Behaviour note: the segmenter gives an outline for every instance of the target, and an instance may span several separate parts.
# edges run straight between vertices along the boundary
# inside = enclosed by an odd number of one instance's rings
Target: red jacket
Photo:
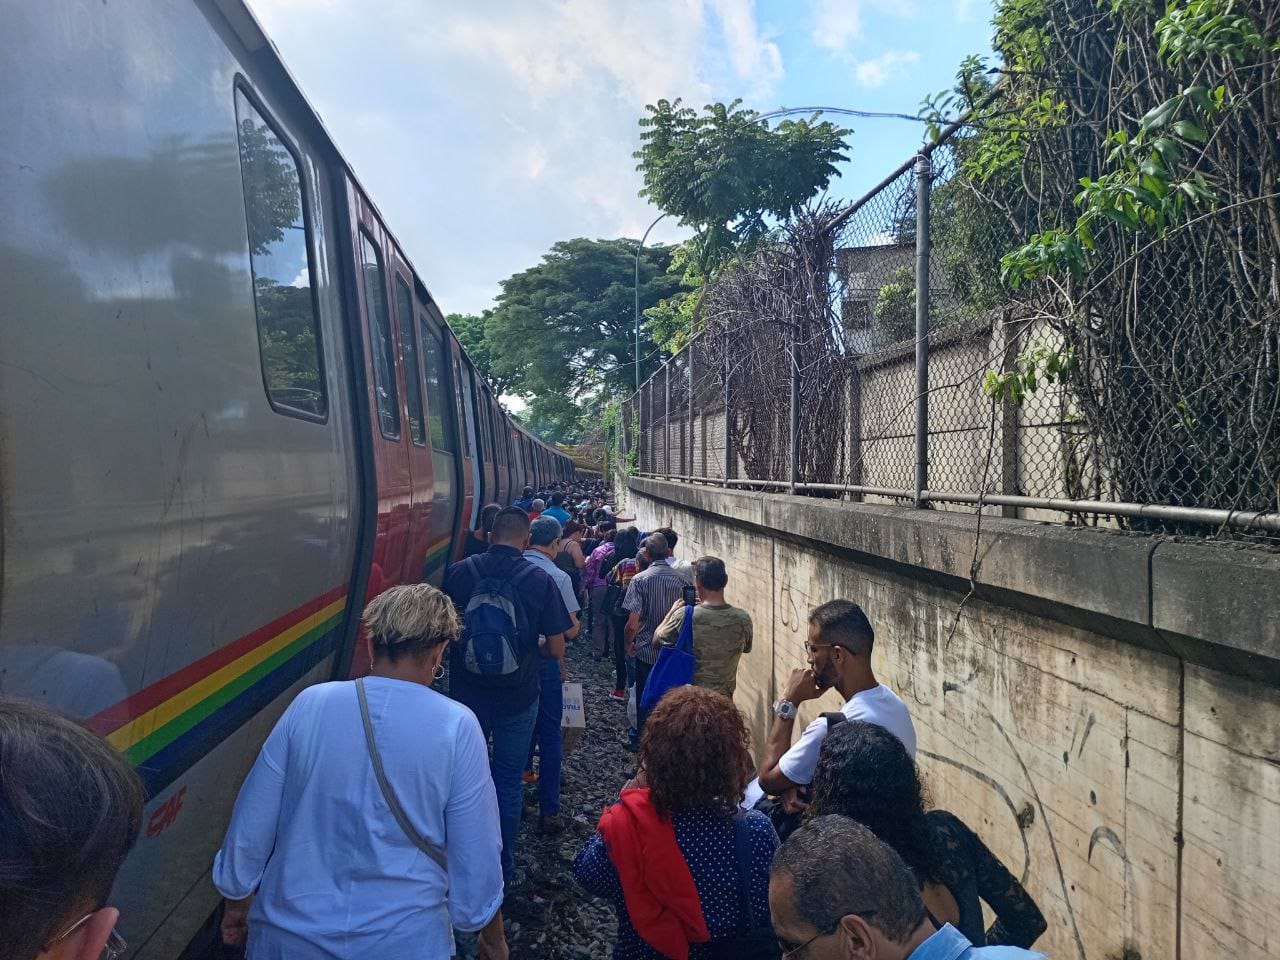
[[[629,918],[640,937],[661,954],[674,960],[688,960],[690,943],[708,942],[710,937],[692,875],[676,840],[673,824],[669,819],[660,817],[651,802],[648,787],[623,790],[618,803],[606,809],[601,818],[599,829],[619,877]]]

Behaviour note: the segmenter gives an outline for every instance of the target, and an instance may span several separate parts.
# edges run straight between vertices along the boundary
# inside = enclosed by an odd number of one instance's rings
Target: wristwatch
[[[774,712],[780,719],[787,720],[793,720],[797,714],[797,709],[795,705],[792,701],[785,699],[780,699],[774,703]]]

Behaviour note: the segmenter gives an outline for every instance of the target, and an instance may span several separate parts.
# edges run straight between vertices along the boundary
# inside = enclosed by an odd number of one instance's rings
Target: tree
[[[485,335],[485,326],[492,312],[490,308],[479,314],[449,314],[445,319],[465,349],[470,359],[479,373],[485,378],[499,395],[511,392],[512,384],[508,378],[497,375],[493,368],[493,355]]]
[[[769,231],[769,218],[785,219],[825,187],[837,172],[836,163],[847,159],[844,138],[851,132],[825,121],[785,119],[772,129],[754,110],[740,109],[741,100],[707,105],[701,115],[678,99],[645,106],[649,115],[640,119],[642,148],[634,154],[645,181],[640,194],[696,232],[697,271],[705,277],[736,252],[746,252]]]
[[[635,272],[637,241],[625,239],[591,240],[580,238],[556,243],[540,263],[505,280],[494,308],[483,315],[483,351],[487,351],[488,376],[505,391],[530,399],[530,406],[545,423],[568,424],[568,410],[560,401],[573,405],[581,412],[609,398],[629,395],[635,388]],[[670,296],[679,288],[679,278],[670,273],[672,247],[645,247],[640,256],[639,297],[642,312]],[[662,362],[651,338],[642,330],[640,348],[642,377],[648,377]]]
[[[540,395],[534,397],[525,409],[515,415],[532,432],[548,443],[577,444],[583,436],[588,418],[588,411],[565,396],[557,395]]]

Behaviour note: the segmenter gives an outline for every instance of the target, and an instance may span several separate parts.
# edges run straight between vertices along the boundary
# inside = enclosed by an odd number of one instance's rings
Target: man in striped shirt
[[[656,641],[654,633],[674,604],[681,598],[688,581],[678,572],[666,563],[671,550],[663,534],[653,533],[643,541],[642,547],[651,565],[633,577],[628,588],[623,607],[629,614],[624,633],[628,651],[636,656],[636,692],[637,704],[642,701],[646,681],[657,659],[661,644]],[[637,731],[642,733],[647,711],[640,709],[637,718]]]

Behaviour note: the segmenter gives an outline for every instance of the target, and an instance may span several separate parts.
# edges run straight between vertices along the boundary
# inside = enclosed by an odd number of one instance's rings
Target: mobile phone
[[[697,594],[695,586],[685,586],[683,589],[683,601],[686,606],[694,606],[697,602]]]

